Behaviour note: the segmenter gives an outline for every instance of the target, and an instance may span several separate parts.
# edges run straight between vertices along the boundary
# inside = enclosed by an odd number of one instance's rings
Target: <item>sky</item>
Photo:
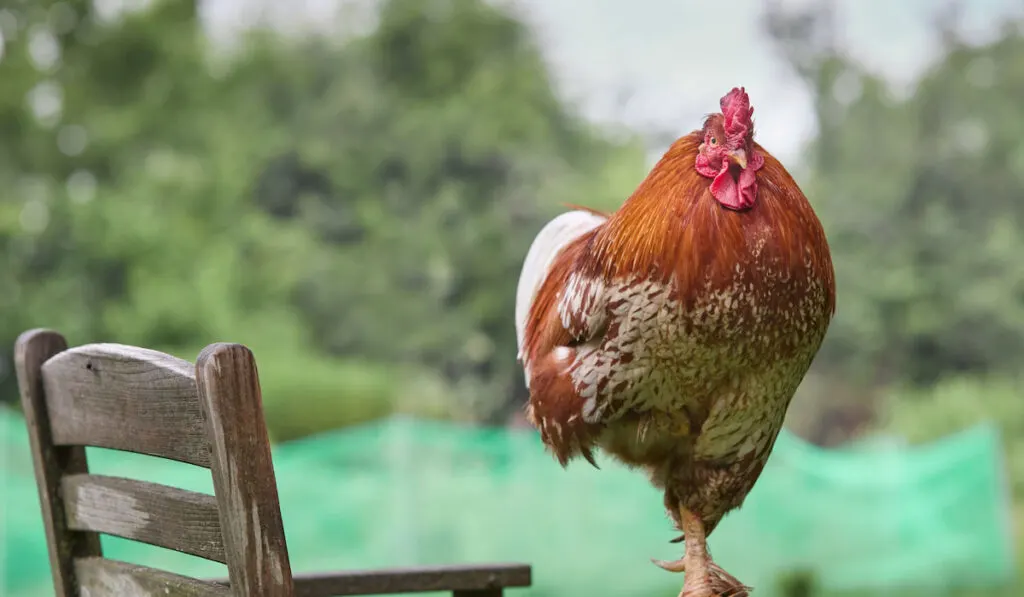
[[[815,133],[808,92],[783,61],[759,26],[767,0],[729,0],[723,3],[706,0],[496,0],[510,5],[532,25],[563,95],[594,119],[685,134],[700,125],[703,115],[718,109],[718,99],[734,86],[744,86],[751,97],[760,142],[783,161],[796,159],[802,146]],[[890,80],[895,90],[906,89],[937,56],[931,25],[934,14],[946,4],[945,0],[832,0],[836,10],[838,43],[862,66]],[[343,10],[366,5],[374,0],[293,0],[290,4],[268,0],[206,0],[204,14],[213,35],[227,35],[263,16],[285,29],[319,28],[336,21]],[[963,35],[977,43],[996,35],[998,23],[1007,15],[1024,16],[1022,0],[969,0],[963,3],[960,25]],[[800,6],[824,0],[774,0],[784,5]]]

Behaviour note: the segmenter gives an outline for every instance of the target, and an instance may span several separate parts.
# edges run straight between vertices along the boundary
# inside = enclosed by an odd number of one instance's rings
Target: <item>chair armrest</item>
[[[532,570],[528,564],[480,564],[472,565],[415,567],[292,574],[296,597],[335,597],[359,595],[376,595],[441,591],[471,594],[478,591],[482,595],[489,591],[499,596],[502,589],[512,587],[529,587],[532,582]],[[224,578],[214,581],[226,586],[231,583]]]
[[[511,587],[529,587],[532,581],[531,566],[523,564],[490,564],[484,565],[442,566],[346,571],[331,573],[294,574],[295,597],[332,597],[358,595],[370,595],[441,591],[481,591]]]

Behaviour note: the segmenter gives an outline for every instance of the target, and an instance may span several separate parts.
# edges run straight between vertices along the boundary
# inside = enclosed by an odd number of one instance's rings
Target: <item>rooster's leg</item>
[[[681,529],[685,535],[686,548],[684,558],[670,562],[654,560],[655,564],[670,572],[687,572],[683,589],[679,597],[750,597],[750,588],[720,567],[712,559],[706,544],[706,529],[700,518],[692,514],[684,508],[680,508]]]
[[[680,511],[680,519],[683,532],[685,536],[685,550],[683,558],[672,562],[655,560],[654,563],[666,570],[673,572],[686,572],[684,587],[679,597],[714,597],[709,584],[710,574],[709,570],[710,558],[707,551],[705,529],[700,517],[681,506]]]
[[[710,575],[709,568],[710,558],[707,550],[705,529],[700,517],[684,508],[680,508],[680,513],[683,531],[686,538],[683,564],[686,572],[684,585],[679,597],[713,597],[709,580]]]

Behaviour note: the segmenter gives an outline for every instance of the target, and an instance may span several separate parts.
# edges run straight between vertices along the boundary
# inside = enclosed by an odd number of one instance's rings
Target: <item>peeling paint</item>
[[[82,504],[77,513],[79,520],[85,524],[98,526],[109,522],[107,517],[101,513],[117,511],[122,517],[132,519],[123,523],[129,526],[128,531],[137,533],[147,527],[150,522],[150,515],[133,495],[108,487],[95,485],[86,483],[80,486],[77,491],[79,500]]]

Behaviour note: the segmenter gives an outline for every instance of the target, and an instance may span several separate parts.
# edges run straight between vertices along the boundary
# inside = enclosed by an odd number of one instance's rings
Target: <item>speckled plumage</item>
[[[807,274],[805,263],[796,272],[776,270],[770,262],[761,262],[752,249],[747,262],[735,264],[735,276],[723,282],[705,281],[692,306],[683,305],[677,285],[637,277],[610,284],[572,274],[557,304],[562,325],[576,338],[582,330],[604,326],[604,332],[595,340],[571,348],[562,346],[559,356],[583,405],[563,420],[539,414],[531,400],[530,415],[557,453],[567,428],[577,423],[586,424],[593,443],[628,464],[646,467],[653,482],[702,515],[711,527],[730,509],[738,507],[758,476],[781,427],[787,406],[820,345],[832,310],[825,282]]]
[[[645,469],[656,486],[665,490],[665,505],[679,526],[680,505],[701,517],[708,535],[728,511],[740,506],[759,476],[782,425],[789,402],[819,349],[835,308],[834,273],[823,230],[802,192],[781,164],[751,140],[750,153],[756,160],[756,202],[748,209],[728,209],[712,196],[708,178],[693,171],[708,126],[677,141],[619,210],[602,218],[583,211],[562,215],[561,226],[576,217],[580,226],[550,243],[551,256],[542,272],[524,272],[518,299],[529,301],[517,320],[521,354],[531,395],[526,414],[563,466],[577,454],[590,459],[595,446],[628,464]]]

